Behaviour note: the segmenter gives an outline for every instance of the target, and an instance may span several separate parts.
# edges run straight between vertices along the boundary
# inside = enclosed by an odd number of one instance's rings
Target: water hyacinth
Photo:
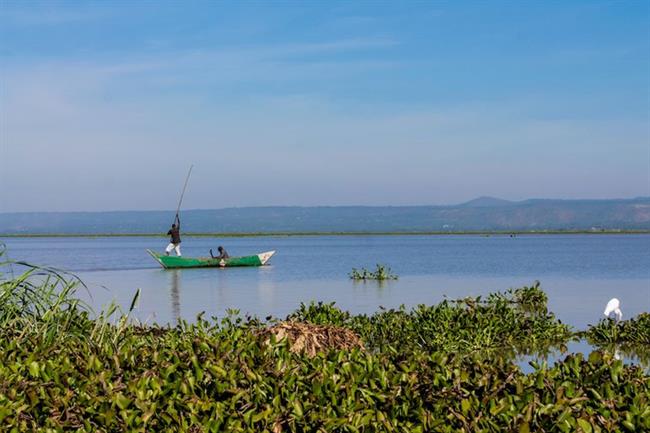
[[[590,326],[586,332],[579,333],[593,346],[598,347],[623,356],[627,358],[636,359],[646,366],[650,366],[650,313],[641,313],[637,317],[617,322],[609,318],[601,320],[594,326]]]
[[[587,338],[593,343],[624,343],[650,346],[650,313],[643,313],[634,318],[617,322],[611,319],[602,319],[596,326],[590,327],[586,334]]]
[[[380,350],[385,346],[393,346],[430,351],[442,351],[458,353],[483,352],[491,350],[509,350],[518,349],[527,353],[562,345],[572,338],[573,333],[570,327],[558,321],[552,313],[546,311],[546,294],[537,285],[490,295],[484,301],[481,297],[441,302],[432,306],[420,305],[408,311],[404,308],[384,310],[372,315],[352,315],[337,308],[334,304],[312,303],[308,305],[302,304],[298,310],[289,316],[290,320],[304,321],[324,325],[346,326],[355,331],[361,336],[368,347]]]
[[[159,432],[406,432],[545,431],[549,432],[646,431],[650,429],[650,379],[642,369],[622,363],[606,352],[595,352],[585,359],[581,354],[568,356],[554,365],[533,365],[533,371],[525,375],[503,349],[571,338],[572,332],[542,307],[542,289],[509,292],[415,308],[380,311],[372,315],[352,315],[329,304],[306,304],[286,318],[308,333],[331,332],[329,342],[345,337],[350,332],[359,337],[363,345],[332,344],[309,353],[291,349],[295,341],[269,331],[283,322],[240,317],[236,312],[222,319],[198,317],[194,323],[180,321],[175,327],[143,326],[127,321],[128,313],[109,319],[118,309],[94,316],[82,305],[74,302],[74,290],[80,283],[62,274],[48,281],[49,270],[38,271],[0,280],[0,295],[9,302],[0,305],[0,431]],[[29,298],[18,295],[23,288],[39,304],[31,306]],[[536,302],[522,302],[521,293]]]
[[[375,271],[370,271],[365,268],[358,269],[354,268],[352,270],[349,274],[350,279],[357,280],[376,280],[380,281],[389,280],[394,280],[399,279],[397,275],[392,274],[391,269],[388,267],[383,265],[377,264]]]

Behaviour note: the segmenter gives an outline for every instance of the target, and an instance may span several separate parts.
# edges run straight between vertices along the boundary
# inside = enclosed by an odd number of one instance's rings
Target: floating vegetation
[[[375,271],[370,271],[365,268],[357,269],[353,268],[349,275],[350,278],[354,280],[377,280],[381,281],[388,280],[397,280],[399,276],[392,274],[390,267],[378,264],[377,263]]]
[[[546,313],[547,311],[548,295],[542,290],[541,290],[539,281],[535,281],[533,285],[529,287],[523,287],[508,291],[506,295],[511,296],[513,302],[517,304],[525,311],[541,313]]]
[[[588,331],[585,333],[588,340],[591,344],[623,343],[650,346],[650,313],[641,313],[635,318],[618,322],[611,319],[602,319],[597,325],[589,327]]]
[[[74,290],[81,283],[65,275],[34,267],[34,271],[0,280],[0,337],[0,431],[56,432],[61,431],[94,432],[306,432],[469,432],[534,431],[547,432],[650,431],[650,379],[641,368],[624,364],[607,353],[595,352],[585,359],[581,354],[571,355],[551,366],[532,364],[534,370],[526,375],[500,348],[570,338],[571,331],[543,309],[524,307],[523,294],[539,308],[543,295],[532,290],[514,291],[414,308],[380,311],[370,316],[349,314],[328,303],[304,305],[282,322],[263,323],[254,318],[242,318],[235,312],[220,320],[197,317],[195,323],[179,322],[175,327],[141,326],[116,316],[111,323],[114,307],[92,319],[87,308],[74,300]]]
[[[404,308],[383,310],[372,315],[351,315],[338,309],[334,303],[327,304],[321,303],[302,304],[298,310],[289,316],[290,320],[308,322],[323,325],[343,326],[352,329],[360,335],[368,348],[381,351],[391,347],[398,347],[402,350],[423,350],[428,352],[469,353],[473,352],[488,354],[490,350],[497,351],[509,350],[524,353],[546,352],[554,346],[561,347],[573,337],[572,329],[559,321],[546,309],[546,295],[536,284],[531,287],[491,294],[484,301],[481,297],[447,301],[432,306],[420,305],[408,311]]]
[[[594,326],[590,326],[586,332],[578,333],[583,337],[593,346],[603,349],[615,354],[624,356],[631,359],[636,359],[648,367],[650,372],[650,313],[641,313],[637,317],[617,322],[611,319],[604,319],[600,321]]]

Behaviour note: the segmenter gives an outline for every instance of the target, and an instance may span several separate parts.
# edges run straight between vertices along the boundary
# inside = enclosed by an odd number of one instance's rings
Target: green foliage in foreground
[[[368,350],[333,350],[311,357],[289,352],[286,340],[264,344],[257,335],[263,324],[256,320],[232,317],[210,322],[199,317],[195,324],[180,323],[175,328],[145,327],[129,324],[125,317],[109,324],[110,312],[92,321],[85,306],[73,300],[74,280],[37,269],[30,274],[0,281],[0,365],[0,431],[162,432],[305,432],[546,431],[550,432],[647,431],[650,427],[650,379],[639,367],[627,366],[598,351],[583,359],[582,355],[570,356],[552,367],[535,365],[533,373],[525,374],[507,357],[477,353],[475,349],[527,344],[565,333],[567,329],[546,312],[544,296],[530,289],[491,295],[485,300],[472,298],[411,310],[382,311],[372,316],[353,316],[330,305],[314,304],[300,308],[291,318],[353,327],[364,338]],[[71,288],[64,294],[55,288]],[[475,336],[486,325],[487,332]]]
[[[394,280],[398,279],[397,275],[392,274],[391,269],[388,267],[383,265],[377,264],[375,271],[370,271],[365,268],[357,269],[353,268],[349,275],[350,278],[354,280]]]
[[[43,431],[47,428],[89,431],[330,431],[558,431],[639,430],[649,429],[649,380],[641,371],[595,353],[588,361],[574,355],[552,368],[541,367],[529,375],[521,374],[517,367],[499,358],[491,362],[420,352],[411,353],[399,362],[357,351],[335,351],[312,358],[291,354],[283,343],[263,349],[251,333],[228,324],[218,331],[202,324],[157,335],[127,331],[126,340],[118,352],[108,346],[82,345],[72,339],[55,347],[11,344],[3,338],[0,399],[0,425],[4,430]]]

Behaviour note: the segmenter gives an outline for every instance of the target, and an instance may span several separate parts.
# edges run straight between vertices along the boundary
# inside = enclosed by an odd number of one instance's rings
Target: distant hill
[[[603,230],[650,230],[650,197],[604,200],[547,200],[535,199],[516,202],[487,197],[482,197],[463,204],[448,206],[346,206],[324,207],[255,207],[206,210],[187,210],[182,212],[182,230],[187,233],[301,232],[432,232],[487,231]],[[21,234],[165,233],[173,217],[173,211],[121,211],[114,212],[0,213],[0,234]]]
[[[488,197],[484,196],[469,201],[458,206],[465,207],[491,207],[512,206],[517,204],[517,202],[510,201],[492,197]]]

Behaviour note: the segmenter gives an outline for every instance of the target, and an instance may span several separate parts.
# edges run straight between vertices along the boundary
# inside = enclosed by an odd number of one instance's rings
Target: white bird
[[[607,304],[604,313],[605,317],[609,317],[612,312],[615,313],[617,320],[618,321],[622,320],[622,312],[620,308],[620,301],[616,298],[612,298]]]

